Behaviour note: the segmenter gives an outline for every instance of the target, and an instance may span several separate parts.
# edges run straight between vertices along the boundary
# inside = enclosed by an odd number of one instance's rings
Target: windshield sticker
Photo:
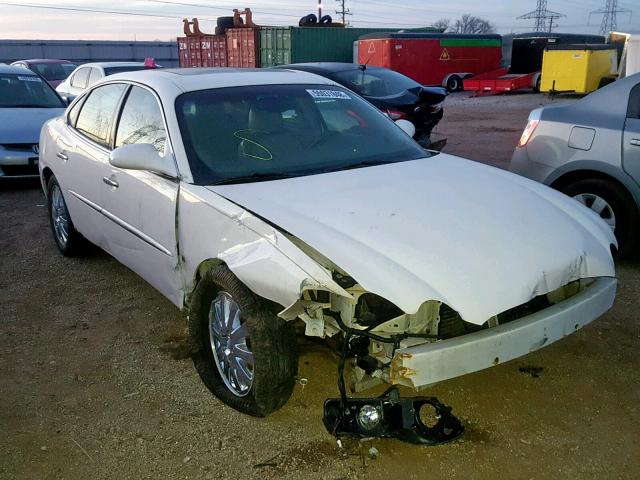
[[[336,90],[328,90],[310,89],[305,90],[314,98],[319,99],[342,99],[349,100],[352,98],[348,94],[342,91]]]
[[[17,76],[18,80],[24,81],[37,82],[42,82],[41,78],[34,76]]]

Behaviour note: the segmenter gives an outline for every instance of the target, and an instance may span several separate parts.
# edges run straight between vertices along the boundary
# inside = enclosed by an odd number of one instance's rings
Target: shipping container
[[[189,55],[189,67],[202,67],[201,46],[201,36],[191,36],[187,38],[188,49]]]
[[[350,63],[354,61],[354,43],[363,35],[382,32],[397,32],[399,28],[385,28],[381,29],[367,28],[304,27],[261,27],[260,32],[260,58],[262,67],[267,67],[292,63],[319,62],[346,62]]]
[[[226,35],[206,35],[201,37],[201,51],[202,67],[227,67],[227,58]]]
[[[226,30],[227,65],[230,67],[243,68],[254,68],[260,66],[259,50],[260,36],[259,28],[246,28],[230,28]]]
[[[640,72],[640,35],[634,34],[630,36],[627,44],[626,61],[626,65],[625,67],[627,76]]]
[[[527,34],[516,35],[513,40],[511,55],[510,74],[526,74],[541,71],[542,67],[544,50],[549,46],[555,45],[572,44],[605,44],[605,37],[597,35],[587,35],[556,33],[531,33]]]
[[[179,67],[184,68],[190,67],[189,46],[187,41],[187,37],[178,37],[177,40],[178,47]]]
[[[618,60],[616,47],[611,45],[555,45],[547,47],[544,53],[540,91],[546,92],[564,92],[587,93],[597,90],[605,79],[610,81],[617,73]]]
[[[501,37],[496,35],[424,34],[420,33],[389,33],[364,36],[360,39],[358,49],[358,63],[385,67],[404,74],[425,85],[445,85],[451,90],[456,90],[462,87],[462,79],[468,76],[487,72],[500,68],[501,56]]]

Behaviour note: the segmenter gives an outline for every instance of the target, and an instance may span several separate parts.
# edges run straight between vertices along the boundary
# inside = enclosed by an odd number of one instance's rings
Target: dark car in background
[[[69,76],[78,65],[66,60],[46,59],[32,59],[30,60],[20,60],[12,63],[11,66],[19,66],[27,68],[42,76],[54,89]]]
[[[331,79],[355,92],[388,115],[394,120],[405,119],[413,123],[416,130],[414,138],[423,147],[432,147],[431,132],[443,117],[443,104],[448,92],[442,87],[426,87],[399,73],[385,68],[347,63],[321,62],[283,65],[274,68],[283,68],[310,72]]]

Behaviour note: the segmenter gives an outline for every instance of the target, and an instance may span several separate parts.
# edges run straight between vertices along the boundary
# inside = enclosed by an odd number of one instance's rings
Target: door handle
[[[640,147],[640,139],[632,139],[631,138],[630,143],[632,146],[636,146]]]
[[[114,188],[118,188],[119,187],[119,183],[116,181],[112,179],[107,177],[103,177],[103,182],[108,185]]]
[[[58,152],[57,151],[56,156],[66,162],[68,159],[68,155],[67,155],[63,152]]]

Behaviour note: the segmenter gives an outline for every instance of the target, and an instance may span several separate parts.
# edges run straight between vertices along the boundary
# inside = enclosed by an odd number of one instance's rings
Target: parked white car
[[[352,369],[356,389],[381,381],[417,388],[502,363],[557,341],[605,313],[615,300],[616,281],[610,246],[616,243],[610,228],[593,212],[563,194],[517,175],[446,154],[424,151],[386,116],[351,91],[325,78],[304,72],[184,69],[117,74],[81,93],[63,116],[47,123],[41,132],[41,180],[47,196],[54,238],[63,255],[76,255],[85,239],[99,246],[144,278],[178,307],[188,309],[195,366],[208,388],[224,402],[245,413],[262,416],[282,407],[292,392],[297,366],[293,321],[304,322],[306,335],[321,337],[344,334],[363,338]]]
[[[88,87],[101,80],[107,76],[119,73],[149,69],[159,67],[152,62],[105,62],[87,63],[79,66],[63,81],[57,85],[56,90],[64,99],[71,101]]]

